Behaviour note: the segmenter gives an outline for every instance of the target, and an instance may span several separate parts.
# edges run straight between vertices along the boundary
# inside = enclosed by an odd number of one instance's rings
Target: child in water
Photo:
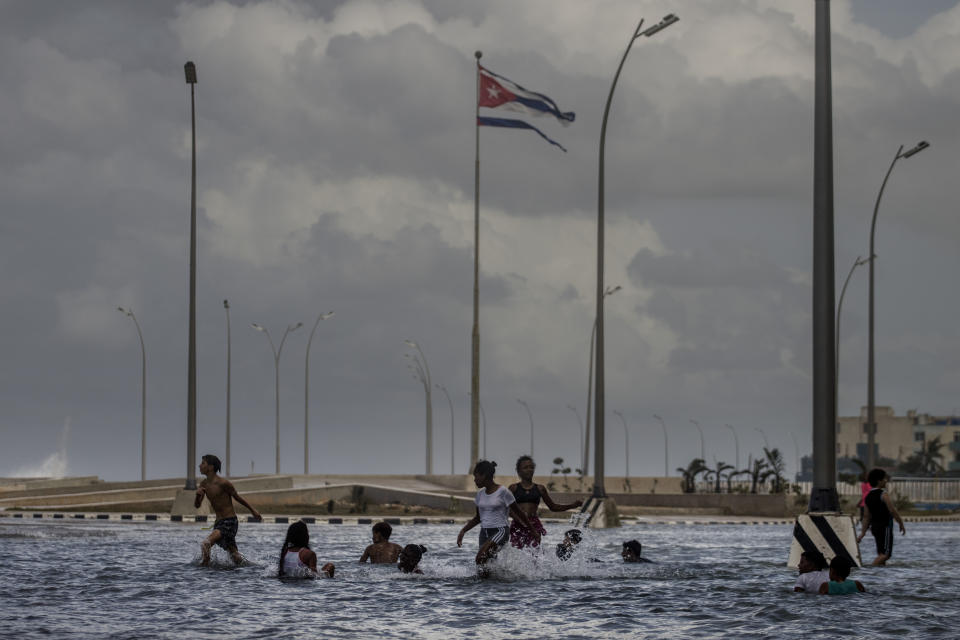
[[[876,566],[883,566],[892,555],[894,540],[893,524],[894,520],[898,523],[901,535],[905,535],[905,526],[889,495],[885,490],[889,478],[883,469],[876,468],[870,471],[867,478],[871,488],[870,492],[864,497],[865,508],[861,528],[861,532],[857,538],[858,543],[862,540],[868,530],[873,534],[876,543],[877,555],[872,564]]]
[[[572,556],[576,546],[582,541],[582,532],[578,529],[571,529],[565,532],[563,542],[558,544],[556,548],[556,555],[562,562],[567,560]]]
[[[818,551],[804,551],[801,555],[798,565],[799,574],[794,587],[794,592],[799,592],[818,593],[821,585],[830,579],[826,561],[823,555]]]
[[[820,585],[819,590],[819,594],[842,595],[866,591],[864,587],[859,581],[848,579],[851,568],[851,562],[845,558],[836,555],[830,563],[829,574],[830,580]]]
[[[406,573],[423,574],[423,571],[418,568],[418,564],[427,549],[424,545],[414,544],[408,544],[402,550],[399,555],[398,564],[398,568],[401,572]]]
[[[281,551],[278,563],[278,577],[308,577],[313,578],[318,576],[316,554],[309,546],[309,534],[306,524],[301,521],[297,521],[289,525],[285,540]],[[331,563],[326,563],[321,570],[327,577],[333,577],[336,567]]]
[[[635,539],[623,542],[621,555],[625,563],[651,563],[652,561],[641,556],[642,546],[640,542]]]
[[[580,507],[583,503],[580,499],[568,504],[555,503],[551,498],[544,484],[536,484],[533,479],[536,465],[531,456],[523,455],[516,461],[516,470],[520,481],[509,485],[509,491],[513,494],[518,509],[523,512],[531,525],[542,535],[546,535],[546,531],[538,516],[538,510],[542,500],[550,510],[555,512],[571,510]],[[510,527],[510,542],[515,548],[534,547],[539,546],[539,540],[535,540],[530,534],[526,526],[514,519]]]
[[[401,552],[401,546],[395,543],[388,542],[392,532],[392,528],[390,524],[386,522],[378,522],[372,526],[372,534],[373,544],[367,546],[359,560],[361,564],[368,560],[374,564],[391,564],[396,563]]]
[[[221,462],[217,456],[210,454],[202,455],[199,472],[205,476],[196,491],[194,507],[199,509],[205,496],[216,514],[213,530],[203,542],[201,548],[202,558],[200,563],[204,566],[209,565],[211,547],[216,544],[228,552],[236,565],[243,564],[243,558],[236,545],[236,536],[238,529],[238,520],[233,504],[234,500],[248,509],[256,521],[262,520],[259,512],[238,494],[233,484],[228,480],[218,475],[221,468]]]

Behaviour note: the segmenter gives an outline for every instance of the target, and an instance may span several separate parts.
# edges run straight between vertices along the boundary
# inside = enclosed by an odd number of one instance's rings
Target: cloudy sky
[[[473,198],[475,49],[489,69],[550,96],[577,116],[569,128],[543,118],[534,122],[569,150],[566,154],[531,132],[485,128],[481,132],[481,397],[488,425],[487,452],[506,472],[529,445],[528,402],[535,424],[535,455],[547,473],[551,458],[579,456],[577,412],[585,412],[589,341],[595,296],[597,149],[605,93],[636,22],[676,13],[682,21],[652,38],[639,40],[624,67],[608,124],[606,280],[623,288],[607,301],[607,407],[627,417],[633,475],[662,474],[664,441],[655,413],[667,421],[671,472],[700,453],[694,419],[704,427],[708,460],[734,460],[733,425],[739,435],[741,464],[761,450],[762,433],[792,461],[811,449],[811,321],[814,2],[803,0],[656,1],[346,0],[339,2],[0,2],[0,269],[0,341],[0,476],[63,472],[112,479],[139,478],[140,352],[135,325],[116,306],[132,307],[143,330],[147,362],[147,477],[176,477],[185,471],[191,102],[182,64],[197,62],[199,453],[224,451],[226,395],[226,298],[231,303],[233,473],[272,472],[274,456],[274,362],[268,341],[249,324],[264,324],[278,342],[287,324],[305,323],[287,338],[280,362],[282,471],[302,471],[305,351],[310,330],[320,312],[336,311],[314,334],[310,364],[311,471],[415,473],[424,469],[424,391],[407,369],[405,337],[422,345],[435,381],[449,388],[454,410],[456,471],[468,464]],[[870,218],[879,185],[898,147],[929,139],[932,148],[897,165],[883,198],[877,237],[877,402],[896,409],[948,413],[960,405],[957,179],[960,100],[960,8],[954,0],[834,0],[832,6],[837,292],[855,258],[868,254]],[[841,334],[840,410],[848,416],[866,402],[867,272],[859,269],[846,296]],[[450,413],[446,398],[434,392],[435,469],[450,470]],[[622,427],[609,415],[607,473],[624,471]]]

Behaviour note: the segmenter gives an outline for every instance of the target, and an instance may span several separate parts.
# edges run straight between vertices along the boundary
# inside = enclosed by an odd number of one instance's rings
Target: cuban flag
[[[546,95],[528,90],[504,77],[494,73],[479,65],[479,98],[478,107],[514,111],[534,116],[553,116],[565,126],[574,121],[575,112],[562,112],[554,101]],[[478,116],[477,122],[478,126],[490,126],[533,130],[546,140],[566,152],[565,148],[532,125],[522,120],[496,117]]]

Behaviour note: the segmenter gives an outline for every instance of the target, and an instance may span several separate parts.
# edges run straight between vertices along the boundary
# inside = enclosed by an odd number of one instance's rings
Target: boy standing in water
[[[360,563],[364,563],[368,560],[374,564],[392,564],[397,562],[402,549],[400,545],[388,541],[392,533],[392,528],[390,524],[384,521],[374,524],[372,528],[372,534],[373,544],[367,546],[359,560]]]
[[[857,539],[858,543],[862,540],[868,529],[872,532],[876,542],[877,555],[872,564],[876,566],[883,566],[892,554],[894,540],[893,525],[894,519],[898,523],[901,534],[905,536],[905,529],[904,524],[888,493],[884,490],[887,484],[888,477],[884,469],[874,468],[869,473],[867,479],[872,488],[864,499],[865,509],[860,533]]]
[[[261,520],[260,513],[238,494],[230,481],[217,475],[221,467],[220,459],[214,455],[206,454],[201,459],[199,470],[205,476],[197,490],[194,505],[199,509],[205,495],[209,501],[216,515],[212,533],[202,542],[202,566],[208,566],[210,559],[210,549],[216,543],[230,554],[235,564],[240,565],[244,560],[238,550],[235,539],[239,523],[231,500],[235,500],[248,509],[257,521]]]

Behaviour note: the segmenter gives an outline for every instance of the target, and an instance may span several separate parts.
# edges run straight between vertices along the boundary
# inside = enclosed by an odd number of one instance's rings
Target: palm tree
[[[715,475],[715,493],[721,493],[721,480],[722,476],[725,471],[734,469],[734,466],[728,464],[724,462],[716,462],[716,469],[712,471]]]
[[[683,478],[683,489],[685,493],[693,493],[696,489],[696,477],[701,473],[709,470],[706,466],[702,458],[695,458],[690,462],[686,468],[678,467],[676,471],[680,472]]]
[[[734,477],[741,475],[749,475],[751,472],[747,468],[742,470],[732,470],[728,473],[726,477],[727,483],[727,493],[732,493],[732,481]]]
[[[752,467],[744,471],[751,476],[751,493],[756,494],[757,492],[758,484],[764,482],[769,475],[768,464],[766,461],[759,459],[754,459],[752,462]]]
[[[937,437],[926,443],[921,452],[921,469],[924,474],[932,476],[942,473],[944,469],[940,461],[943,457],[941,451],[944,445],[941,441],[939,435]]]
[[[781,493],[785,482],[783,475],[785,464],[781,453],[778,448],[768,449],[764,447],[764,452],[769,469],[768,477],[773,475],[773,484],[772,493]]]

